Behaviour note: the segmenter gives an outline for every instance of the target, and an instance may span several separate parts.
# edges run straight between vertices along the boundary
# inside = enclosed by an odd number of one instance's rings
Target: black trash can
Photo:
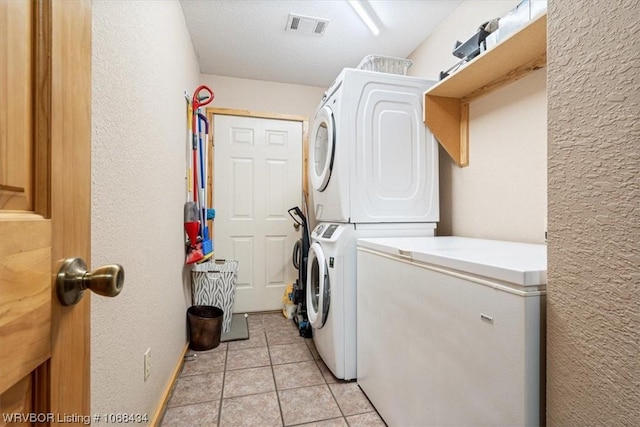
[[[196,351],[203,351],[212,349],[218,347],[220,343],[223,315],[223,310],[215,306],[201,305],[195,305],[187,309],[188,326],[190,341],[190,348]]]

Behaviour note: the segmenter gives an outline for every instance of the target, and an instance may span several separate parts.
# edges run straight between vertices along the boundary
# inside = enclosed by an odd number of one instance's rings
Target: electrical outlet
[[[150,375],[150,348],[148,348],[144,354],[144,381],[148,381],[147,380]]]

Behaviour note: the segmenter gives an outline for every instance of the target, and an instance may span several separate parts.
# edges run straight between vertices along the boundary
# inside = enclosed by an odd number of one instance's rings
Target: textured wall
[[[438,234],[539,243],[543,243],[546,211],[547,140],[546,129],[547,95],[545,70],[539,70],[512,84],[504,87],[471,103],[470,108],[469,167],[459,168],[444,151],[440,148],[440,194],[441,220],[438,226]],[[451,53],[455,40],[467,40],[477,29],[480,24],[492,18],[503,16],[517,4],[519,0],[501,1],[474,1],[468,0],[455,9],[410,56],[415,63],[409,70],[409,74],[437,80],[440,71],[447,69],[458,61]]]
[[[547,424],[551,426],[619,425],[636,426],[640,423],[640,224],[638,215],[640,175],[639,171],[640,149],[640,71],[638,59],[640,48],[640,14],[637,1],[581,2],[582,8],[571,2],[552,0],[549,5],[548,36],[548,141],[548,224],[549,228],[547,319]]]
[[[190,297],[183,284],[184,253],[183,220],[186,133],[184,89],[193,90],[199,81],[199,69],[178,1],[149,2],[95,1],[93,7],[92,261],[94,265],[119,262],[125,267],[126,279],[122,293],[115,299],[92,297],[92,361],[91,394],[93,412],[147,413],[151,418],[186,342],[185,312]],[[143,353],[151,347],[151,375],[145,383],[143,375]]]

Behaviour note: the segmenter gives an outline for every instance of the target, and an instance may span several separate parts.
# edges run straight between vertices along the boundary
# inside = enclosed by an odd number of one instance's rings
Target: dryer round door
[[[332,111],[328,106],[324,106],[316,115],[311,140],[311,146],[309,152],[310,165],[309,172],[310,179],[314,189],[318,191],[324,191],[329,182],[333,166],[335,142],[335,124]]]
[[[307,312],[309,321],[314,328],[319,329],[323,327],[327,320],[330,302],[330,279],[325,255],[320,244],[316,242],[311,245],[308,255],[307,293]]]

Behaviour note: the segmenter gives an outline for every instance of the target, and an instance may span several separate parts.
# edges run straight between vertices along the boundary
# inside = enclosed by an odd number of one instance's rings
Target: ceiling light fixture
[[[377,18],[375,14],[371,8],[366,0],[348,0],[349,3],[354,10],[375,36],[379,35],[380,31],[378,26],[376,22]]]

